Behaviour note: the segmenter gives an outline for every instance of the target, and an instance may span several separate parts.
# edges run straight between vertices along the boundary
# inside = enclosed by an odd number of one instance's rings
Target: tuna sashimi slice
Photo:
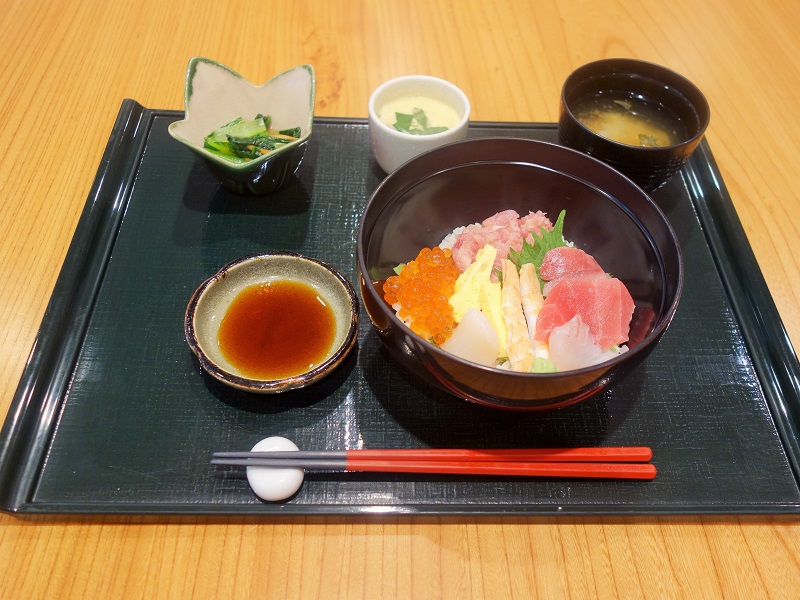
[[[603,350],[622,344],[628,340],[631,320],[634,309],[634,302],[624,283],[603,273],[587,273],[563,278],[552,287],[537,318],[535,339],[539,341],[547,341],[552,330],[571,320],[575,315],[579,315],[584,323],[588,326],[594,342]]]
[[[576,275],[584,273],[604,273],[603,269],[591,255],[578,248],[563,246],[549,250],[546,254],[543,260],[540,268],[540,272],[543,279],[550,281],[558,279],[568,275]]]

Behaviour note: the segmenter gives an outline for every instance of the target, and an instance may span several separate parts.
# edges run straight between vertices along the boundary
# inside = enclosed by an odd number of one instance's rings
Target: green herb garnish
[[[638,138],[641,146],[648,147],[660,147],[657,139],[655,136],[647,134],[638,134]]]
[[[568,245],[563,237],[563,229],[565,214],[563,209],[558,217],[553,229],[549,231],[544,228],[540,228],[541,236],[532,232],[535,239],[533,245],[524,239],[520,252],[515,251],[513,248],[509,250],[508,259],[519,269],[524,264],[531,263],[535,265],[540,282],[543,284],[540,272],[540,268],[545,256],[549,250]]]
[[[558,372],[558,368],[556,366],[551,360],[544,358],[540,357],[536,357],[531,367],[529,372],[534,373],[551,373]]]
[[[437,127],[429,126],[427,117],[422,109],[414,108],[412,114],[408,114],[397,112],[395,113],[396,121],[393,126],[398,131],[414,135],[428,135],[442,132],[447,130],[447,127]]]

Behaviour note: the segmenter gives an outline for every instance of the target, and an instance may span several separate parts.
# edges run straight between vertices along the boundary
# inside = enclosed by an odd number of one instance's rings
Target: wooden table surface
[[[122,100],[130,97],[151,108],[183,109],[183,77],[190,56],[209,56],[260,82],[293,65],[313,63],[317,77],[316,115],[366,117],[368,95],[381,82],[402,74],[422,73],[443,77],[460,86],[471,99],[474,121],[556,121],[561,82],[576,66],[605,57],[631,57],[660,63],[687,75],[706,93],[713,115],[707,138],[793,344],[800,342],[800,195],[800,122],[797,105],[800,94],[800,4],[792,0],[671,0],[389,1],[151,0],[101,2],[0,0],[0,245],[0,414],[8,409]],[[553,598],[796,597],[800,586],[800,520],[790,517],[536,518],[332,518],[286,519],[35,517],[0,516],[0,598]]]

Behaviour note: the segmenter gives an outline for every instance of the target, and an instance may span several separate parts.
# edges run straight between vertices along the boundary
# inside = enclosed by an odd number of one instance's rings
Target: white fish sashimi
[[[623,346],[618,351],[611,349],[604,351],[594,342],[588,326],[584,323],[579,315],[575,315],[572,319],[560,326],[553,329],[549,338],[550,359],[560,371],[579,369],[601,363],[614,357],[623,352],[627,351],[627,347]]]
[[[459,357],[486,366],[494,366],[500,345],[497,333],[489,320],[480,310],[470,307],[465,312],[459,324],[454,328],[451,337],[441,345],[441,349]]]

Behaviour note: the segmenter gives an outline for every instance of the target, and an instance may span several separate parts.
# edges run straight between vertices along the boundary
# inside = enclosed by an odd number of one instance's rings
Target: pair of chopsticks
[[[368,449],[336,451],[217,452],[212,456],[211,464],[252,467],[291,468],[320,471],[381,472],[545,477],[654,479],[657,467],[650,463],[652,452],[647,446],[549,449],[507,449],[485,450],[453,449]]]

